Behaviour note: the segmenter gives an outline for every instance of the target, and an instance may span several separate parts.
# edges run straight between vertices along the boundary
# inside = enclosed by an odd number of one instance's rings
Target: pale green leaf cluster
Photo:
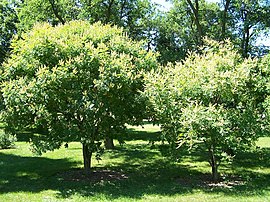
[[[146,89],[153,108],[156,113],[156,119],[162,126],[165,137],[169,142],[181,145],[186,143],[192,146],[198,144],[203,146],[208,150],[214,151],[217,160],[221,160],[224,153],[232,150],[236,153],[238,149],[251,145],[263,131],[263,125],[267,124],[264,118],[265,114],[262,108],[263,98],[259,91],[263,92],[264,83],[262,80],[261,67],[258,66],[258,61],[250,59],[243,60],[237,52],[233,50],[233,47],[229,41],[222,43],[206,40],[207,45],[201,49],[201,54],[197,54],[193,53],[184,61],[175,65],[169,65],[156,73],[149,74],[148,78],[149,82]]]
[[[144,72],[156,67],[157,63],[154,54],[146,51],[142,48],[143,44],[131,41],[121,29],[98,23],[92,25],[84,21],[74,21],[62,26],[53,27],[48,24],[37,24],[32,31],[22,35],[22,39],[17,39],[12,43],[13,53],[10,59],[5,63],[1,73],[3,77],[2,92],[5,106],[4,117],[10,129],[15,130],[33,130],[39,134],[35,143],[36,149],[40,152],[57,148],[65,141],[77,140],[95,147],[100,146],[100,141],[107,135],[118,131],[124,128],[125,123],[138,123],[143,119],[146,99],[140,92],[144,89],[143,78]]]

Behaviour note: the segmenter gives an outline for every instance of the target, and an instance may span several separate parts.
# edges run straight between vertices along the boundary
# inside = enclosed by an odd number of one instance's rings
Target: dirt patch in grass
[[[241,177],[233,176],[222,176],[218,182],[214,183],[212,180],[211,175],[205,174],[206,175],[201,175],[201,176],[197,178],[190,176],[181,178],[177,178],[175,179],[177,183],[181,184],[182,186],[189,187],[193,187],[212,188],[225,188],[229,189],[233,188],[237,186],[240,186],[245,184],[245,181],[240,178]]]
[[[106,181],[121,180],[128,179],[128,177],[125,173],[109,170],[94,170],[90,173],[88,174],[87,175],[83,169],[73,169],[65,172],[59,173],[58,172],[57,177],[60,179],[66,181],[77,181],[75,182],[84,181],[88,181],[95,182]]]

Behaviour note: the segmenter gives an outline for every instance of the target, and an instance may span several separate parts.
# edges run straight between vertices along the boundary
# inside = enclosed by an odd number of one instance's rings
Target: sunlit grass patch
[[[180,158],[175,162],[160,152],[159,129],[148,125],[143,128],[137,127],[131,127],[126,137],[124,145],[115,141],[115,150],[106,150],[100,161],[93,159],[93,172],[96,178],[85,178],[80,174],[83,164],[81,143],[75,142],[69,143],[68,148],[62,147],[58,150],[46,153],[39,157],[32,154],[30,150],[30,144],[22,141],[16,143],[16,149],[0,150],[0,197],[1,201],[77,201],[81,202],[88,201],[172,201],[244,201],[270,201],[270,164],[269,138],[264,138],[259,140],[257,151],[246,152],[239,155],[232,164],[221,164],[222,182],[216,185],[211,184],[210,166],[204,159],[202,152],[187,152],[179,149]],[[152,140],[156,141],[154,146],[150,143]]]

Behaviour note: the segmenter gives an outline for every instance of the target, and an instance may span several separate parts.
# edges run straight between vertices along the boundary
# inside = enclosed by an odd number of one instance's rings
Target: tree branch
[[[198,45],[202,45],[202,29],[199,18],[199,5],[198,0],[195,0],[195,7],[193,4],[191,1],[192,0],[187,0],[188,3],[191,8],[195,18],[195,22],[197,29],[197,35]]]
[[[59,13],[59,9],[58,11],[57,7],[55,3],[55,0],[49,0],[50,5],[51,3],[52,10],[57,19],[64,25],[65,24],[65,20],[63,19]]]

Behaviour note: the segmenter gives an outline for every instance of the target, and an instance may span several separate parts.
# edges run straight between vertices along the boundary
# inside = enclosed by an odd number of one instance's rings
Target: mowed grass
[[[15,149],[0,150],[0,201],[74,201],[173,201],[266,201],[270,201],[270,138],[265,137],[258,140],[258,148],[251,152],[244,152],[239,155],[232,164],[224,164],[219,168],[222,175],[222,182],[216,185],[210,184],[210,169],[203,151],[189,153],[183,150],[179,150],[179,157],[177,162],[173,161],[166,152],[166,146],[162,146],[159,137],[159,128],[148,123],[143,127],[130,127],[129,132],[122,138],[126,141],[122,146],[115,141],[116,145],[115,150],[106,150],[100,162],[93,159],[93,171],[114,171],[125,177],[118,179],[83,180],[70,177],[66,178],[67,173],[81,169],[83,164],[81,147],[80,143],[74,142],[69,144],[68,148],[63,147],[59,150],[47,153],[39,157],[33,155],[29,148],[29,144],[22,140],[28,139],[27,134],[18,138]]]

